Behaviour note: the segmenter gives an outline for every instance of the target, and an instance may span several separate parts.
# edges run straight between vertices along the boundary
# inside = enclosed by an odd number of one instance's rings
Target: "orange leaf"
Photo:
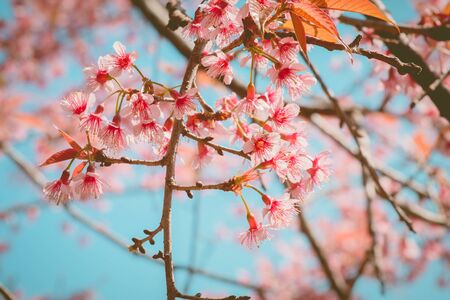
[[[338,10],[350,12],[358,13],[377,18],[383,20],[392,24],[397,27],[396,23],[388,17],[387,17],[383,11],[379,9],[376,5],[369,0],[307,0],[310,2],[321,8],[326,9]]]
[[[87,161],[84,161],[82,162],[74,168],[72,175],[74,177],[82,172],[82,171],[86,165],[87,163]]]
[[[305,30],[303,24],[303,23],[300,17],[296,15],[291,12],[290,14],[294,31],[300,46],[303,53],[307,56],[307,52],[306,37]]]
[[[78,151],[72,148],[67,148],[69,149],[62,150],[53,154],[46,160],[41,164],[40,163],[40,167],[45,166],[63,161],[74,158],[77,156]]]
[[[321,40],[335,43],[339,40],[333,35],[324,29],[307,23],[302,24],[304,25],[305,31],[307,36],[311,36],[317,38]]]
[[[77,151],[81,151],[82,149],[82,147],[68,134],[62,130],[55,126],[55,127],[60,133],[66,141],[73,149]]]
[[[338,42],[337,38],[329,33],[329,32],[319,27],[306,23],[302,23],[306,36],[309,36],[314,37],[321,40],[335,43]],[[292,20],[288,20],[280,27],[283,29],[287,30],[294,31],[294,28]]]
[[[331,34],[339,38],[339,34],[335,25],[332,19],[327,13],[317,6],[305,1],[301,1],[303,2],[295,3],[291,11],[291,12],[300,17],[304,20],[318,27],[322,28],[327,31]]]

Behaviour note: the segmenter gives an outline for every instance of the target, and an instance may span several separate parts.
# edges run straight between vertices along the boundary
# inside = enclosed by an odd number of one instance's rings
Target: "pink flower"
[[[79,199],[83,201],[91,199],[97,199],[103,194],[103,190],[104,182],[101,180],[99,175],[95,171],[94,166],[90,165],[87,170],[86,174],[79,174],[73,178],[74,184],[74,190],[77,195]]]
[[[265,227],[260,223],[257,222],[254,216],[250,213],[247,216],[248,223],[250,228],[246,231],[240,234],[240,240],[241,244],[250,249],[254,247],[255,246],[259,247],[259,244],[263,241],[270,238],[269,234]]]
[[[264,112],[268,110],[269,109],[269,105],[264,101],[264,97],[255,93],[255,87],[251,84],[250,84],[247,89],[247,96],[239,101],[235,107],[235,111],[237,112],[241,112],[245,113],[249,115],[254,115],[258,113],[259,112]]]
[[[183,28],[182,32],[185,37],[192,38],[204,38],[208,35],[209,31],[207,27],[202,26],[202,14],[200,10],[196,10],[195,16],[193,20]]]
[[[307,182],[308,188],[310,190],[312,190],[314,186],[319,186],[329,178],[331,172],[331,168],[329,156],[329,152],[321,152],[316,158],[312,160],[312,167],[307,170],[310,176]]]
[[[103,88],[109,91],[113,90],[114,86],[111,80],[111,76],[109,74],[107,65],[104,57],[99,57],[98,61],[97,66],[94,65],[90,67],[84,68],[84,72],[86,79],[87,90],[90,92],[96,92],[99,88]]]
[[[303,171],[311,167],[311,162],[307,156],[303,154],[298,152],[288,151],[289,148],[285,148],[283,152],[288,153],[285,158],[287,164],[286,169],[284,169],[282,173],[289,181],[294,183],[300,181],[303,176]]]
[[[233,56],[225,54],[221,51],[217,51],[214,55],[210,55],[203,57],[201,61],[202,65],[207,68],[207,74],[212,77],[215,78],[223,77],[224,83],[228,85],[230,84],[233,78],[233,72],[230,65],[230,61]]]
[[[197,89],[196,88],[192,88],[182,95],[175,91],[171,91],[171,94],[175,101],[174,110],[173,112],[176,119],[182,119],[185,115],[195,113],[196,109],[196,106],[194,100],[197,93]]]
[[[140,92],[132,95],[130,101],[131,109],[131,113],[142,121],[148,120],[153,118],[157,118],[160,116],[160,112],[159,108],[155,105],[151,105],[154,101],[153,95],[144,94]]]
[[[127,146],[130,140],[127,130],[122,126],[126,124],[122,124],[120,115],[116,115],[110,123],[103,128],[99,135],[100,140],[105,147],[109,150],[115,152],[122,150]]]
[[[163,140],[164,134],[164,133],[161,125],[157,123],[153,120],[147,120],[141,122],[137,124],[133,127],[134,135],[135,136],[137,141],[140,141],[146,143],[158,143]]]
[[[43,189],[45,199],[52,203],[56,203],[58,206],[60,203],[64,204],[68,202],[72,198],[73,194],[72,189],[69,183],[70,172],[66,170],[61,175],[60,179],[47,183]]]
[[[295,60],[299,50],[298,43],[299,42],[295,41],[292,37],[287,37],[280,39],[276,44],[276,48],[273,48],[273,55],[281,61],[281,62],[286,63]]]
[[[228,24],[224,24],[212,32],[210,33],[211,39],[213,39],[219,47],[224,47],[228,44],[230,43],[233,38],[241,33],[242,29],[241,27],[234,23],[226,23]]]
[[[95,96],[92,94],[86,94],[82,92],[75,92],[71,93],[65,98],[61,101],[61,105],[64,110],[76,116],[79,116],[86,111],[87,108],[94,102],[95,102]]]
[[[119,76],[123,71],[127,71],[131,70],[135,60],[136,60],[137,56],[136,52],[127,53],[124,45],[117,41],[112,45],[116,53],[115,55],[109,55],[105,56],[103,61],[104,65],[108,67],[109,71],[112,76]]]
[[[102,105],[98,105],[95,111],[88,114],[85,114],[80,117],[80,128],[87,130],[94,135],[98,134],[101,128],[106,121],[106,120],[102,115],[102,114],[104,110],[104,106]]]
[[[259,132],[261,133],[256,133],[244,144],[243,149],[244,153],[250,154],[251,159],[253,164],[257,165],[262,162],[270,160],[277,154],[280,147],[280,135],[277,133],[271,133]]]
[[[263,216],[268,217],[269,223],[272,228],[280,228],[287,227],[290,223],[292,221],[292,217],[299,213],[299,206],[300,200],[296,199],[291,199],[289,194],[287,192],[279,199],[272,198],[266,195],[263,196],[263,200],[266,206],[263,210]]]
[[[284,106],[283,107],[283,102],[280,101],[272,107],[270,117],[272,127],[278,130],[281,130],[287,128],[293,128],[291,121],[298,117],[300,110],[299,106],[294,103],[290,103]]]
[[[208,2],[205,6],[203,13],[204,19],[203,17],[202,25],[206,28],[213,26],[217,26],[223,24],[232,23],[236,18],[237,12],[238,14],[238,9],[234,6],[238,0],[213,0]]]
[[[309,90],[310,87],[314,82],[311,77],[305,77],[296,73],[306,70],[303,65],[296,63],[284,63],[286,64],[269,69],[267,73],[268,75],[275,84],[277,88],[286,87],[288,90],[291,97],[296,98]]]
[[[295,132],[288,134],[281,134],[281,138],[288,143],[290,147],[294,148],[299,150],[305,148],[308,144],[308,143],[302,128],[299,128],[298,123],[295,130]]]
[[[289,191],[292,198],[296,199],[303,200],[310,191],[311,193],[311,191],[308,187],[307,180],[303,178],[301,180],[297,182],[292,184],[289,188]]]
[[[232,95],[220,99],[215,103],[215,107],[219,110],[227,112],[232,112],[236,106],[239,101],[235,93],[230,94]]]

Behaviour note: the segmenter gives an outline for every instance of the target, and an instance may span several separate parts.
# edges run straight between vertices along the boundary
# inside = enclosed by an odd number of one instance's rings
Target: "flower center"
[[[109,75],[107,71],[105,70],[99,70],[96,75],[96,80],[99,84],[103,84],[109,80]]]

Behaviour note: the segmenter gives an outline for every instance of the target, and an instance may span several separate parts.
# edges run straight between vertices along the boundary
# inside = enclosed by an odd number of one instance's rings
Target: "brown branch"
[[[214,143],[210,143],[211,139],[210,137],[202,138],[195,135],[194,135],[186,130],[183,130],[182,135],[191,139],[209,146],[217,151],[219,155],[223,155],[223,152],[227,152],[235,155],[240,156],[246,159],[250,159],[250,157],[241,150],[237,150],[226,147]]]
[[[174,190],[184,191],[203,190],[216,190],[229,191],[233,190],[231,189],[234,184],[234,183],[233,179],[224,182],[216,184],[211,184],[205,185],[201,182],[197,182],[196,185],[192,186],[184,186],[174,185],[172,186]]]
[[[450,105],[448,105],[448,99],[450,99],[450,92],[442,82],[435,87],[431,88],[433,84],[439,79],[439,75],[435,74],[426,60],[415,50],[409,45],[412,45],[405,34],[397,35],[377,29],[375,29],[375,33],[380,36],[390,52],[403,61],[413,63],[421,67],[423,69],[419,74],[410,74],[414,80],[431,99],[439,110],[441,115],[449,121],[450,121]],[[389,16],[389,13],[386,9],[382,1],[378,0],[374,0],[374,3]],[[448,34],[446,34],[448,40]]]
[[[161,265],[163,264],[161,261],[153,259],[152,256],[140,254],[139,252],[130,252],[128,244],[108,230],[105,226],[92,220],[70,205],[63,206],[64,211],[72,217],[76,221],[92,231],[107,239],[113,244],[124,250],[148,261]],[[0,148],[6,156],[14,162],[32,182],[35,185],[40,189],[42,189],[46,182],[45,176],[34,166],[27,161],[16,151],[9,146],[0,143]],[[259,293],[264,289],[257,285],[241,282],[231,278],[225,277],[221,275],[209,272],[205,270],[182,265],[174,265],[174,270],[181,270],[194,273],[208,278],[229,284],[243,287],[249,289],[254,290]],[[26,210],[26,204],[21,204],[17,211],[15,208],[13,212]],[[28,204],[33,207],[37,204],[33,202]],[[45,202],[39,202],[45,204]]]
[[[398,206],[402,208],[406,213],[416,218],[429,223],[450,228],[450,221],[444,216],[435,214],[424,209],[417,205],[398,201]],[[341,133],[331,127],[318,115],[312,115],[310,119],[311,123],[327,136],[335,142],[350,155],[358,158],[358,152],[351,147],[345,140]],[[431,198],[425,188],[413,182],[409,182],[403,178],[402,178],[400,174],[385,167],[377,166],[375,170],[379,172],[383,175],[399,183],[403,186],[409,188],[420,196],[427,198]]]
[[[300,230],[305,234],[309,241],[315,253],[324,272],[328,279],[332,288],[336,293],[340,300],[346,299],[346,292],[347,288],[344,280],[340,277],[338,273],[334,273],[330,266],[325,254],[319,244],[312,232],[305,218],[303,212],[298,215],[300,223]]]
[[[397,25],[401,33],[410,34],[421,35],[426,37],[431,38],[437,41],[446,41],[450,40],[450,28],[449,23],[445,25],[437,26],[415,26]],[[393,36],[400,36],[397,28],[390,24],[383,21],[373,20],[369,20],[357,19],[345,16],[340,16],[339,19],[340,22],[346,24],[356,27],[360,29],[364,27],[368,28],[372,28],[378,30],[378,31],[387,33]]]
[[[180,1],[178,0],[169,0],[166,5],[169,15],[169,23],[168,21],[167,27],[173,31],[178,29],[179,27],[183,27],[187,25],[191,20],[186,14],[185,10],[180,6]]]
[[[350,53],[359,55],[364,56],[369,59],[373,59],[378,60],[390,65],[395,68],[401,74],[417,74],[421,72],[421,67],[413,63],[406,63],[402,61],[397,57],[384,54],[373,50],[369,50],[359,47],[357,43],[354,45],[350,45]],[[325,41],[312,37],[307,37],[307,43],[319,46],[328,50],[329,51],[343,51],[348,50],[341,44]]]
[[[375,227],[374,220],[373,203],[376,196],[375,186],[372,181],[367,177],[367,172],[362,164],[363,184],[366,197],[367,201],[367,209],[368,231],[371,239],[371,243],[368,254],[372,262],[375,271],[375,275],[379,282],[381,287],[382,294],[386,293],[385,292],[385,283],[383,275],[381,269],[380,264],[381,254],[380,252],[381,250],[377,240],[377,235]]]
[[[367,169],[375,184],[380,194],[391,204],[401,220],[406,224],[410,231],[415,232],[410,219],[398,205],[395,198],[388,193],[381,184],[377,172],[369,160],[370,155],[369,150],[362,138],[364,137],[368,138],[367,134],[360,128],[353,118],[345,113],[342,109],[337,98],[332,95],[324,81],[316,69],[303,53],[301,54],[305,62],[309,67],[311,71],[316,78],[322,90],[332,104],[341,120],[341,124],[346,124],[357,145],[358,148],[356,156]]]
[[[131,159],[126,157],[114,158],[106,156],[103,151],[99,151],[94,157],[95,161],[101,163],[102,166],[108,166],[114,164],[126,164],[133,165],[154,166],[160,166],[164,165],[164,159],[163,159],[156,161],[149,161],[145,160]]]
[[[12,293],[4,286],[0,283],[0,295],[3,296],[4,300],[13,300],[15,299]]]

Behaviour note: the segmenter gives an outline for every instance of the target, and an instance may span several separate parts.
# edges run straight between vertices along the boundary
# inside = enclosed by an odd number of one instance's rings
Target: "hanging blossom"
[[[115,115],[112,121],[107,124],[102,130],[99,134],[100,140],[107,150],[109,150],[113,152],[117,152],[124,149],[133,141],[130,130],[130,125],[128,119],[124,119],[119,115]]]
[[[105,184],[98,174],[95,172],[95,168],[93,165],[89,165],[85,174],[79,174],[73,178],[74,190],[76,195],[80,200],[84,201],[92,199],[98,199],[103,193],[103,187]]]
[[[68,202],[73,196],[73,191],[70,185],[70,171],[65,170],[59,179],[46,184],[43,190],[44,195],[45,199],[52,203],[58,204],[64,204]]]
[[[240,243],[251,250],[254,246],[259,247],[260,243],[266,239],[270,239],[270,235],[266,227],[259,223],[253,215],[252,213],[247,214],[247,219],[249,226],[248,230],[240,234]]]
[[[277,228],[275,229],[287,227],[292,221],[293,217],[298,214],[300,210],[299,208],[300,200],[291,198],[290,193],[286,193],[278,199],[265,195],[262,196],[262,199],[265,204],[265,208],[263,208],[263,216],[268,218],[269,223],[272,228]]]
[[[233,56],[225,54],[221,51],[218,51],[212,55],[208,55],[202,58],[201,62],[203,66],[207,68],[207,74],[214,78],[223,78],[224,83],[228,85],[230,84],[233,78],[233,72],[231,68],[230,62]]]
[[[310,87],[315,84],[316,80],[312,76],[308,74],[298,74],[306,69],[304,66],[298,63],[285,63],[279,66],[275,66],[267,71],[267,74],[270,78],[275,84],[277,88],[287,87],[290,96],[295,99],[304,94],[305,93],[309,92]]]
[[[308,189],[311,190],[316,186],[320,187],[321,184],[327,180],[331,173],[330,154],[329,152],[322,152],[316,157],[312,161],[312,167],[307,170],[310,177],[307,182]]]
[[[173,113],[176,119],[181,119],[186,115],[193,114],[196,110],[196,106],[194,100],[197,93],[197,89],[196,88],[192,88],[187,91],[183,94],[181,96],[178,92],[174,91],[171,91],[171,94],[175,101]]]

